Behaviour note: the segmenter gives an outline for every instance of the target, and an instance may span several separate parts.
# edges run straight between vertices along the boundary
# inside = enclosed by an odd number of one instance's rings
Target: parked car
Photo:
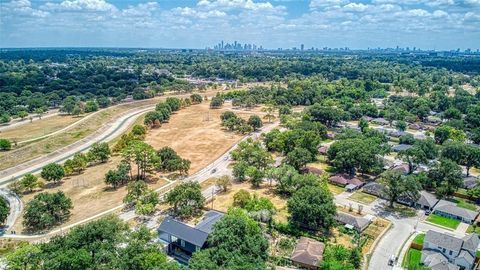
[[[388,265],[390,266],[394,266],[396,263],[398,259],[395,255],[391,255],[388,261]]]
[[[431,210],[427,209],[429,210],[425,210],[425,215],[428,216],[431,212]]]

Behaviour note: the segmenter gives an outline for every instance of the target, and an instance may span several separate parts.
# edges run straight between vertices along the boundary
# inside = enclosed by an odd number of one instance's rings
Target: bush
[[[0,150],[7,151],[5,150],[10,150],[11,148],[11,142],[7,139],[0,139]]]

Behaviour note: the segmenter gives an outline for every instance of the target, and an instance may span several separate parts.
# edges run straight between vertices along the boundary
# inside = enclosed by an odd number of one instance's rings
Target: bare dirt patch
[[[72,201],[74,207],[71,212],[72,214],[70,218],[63,226],[75,223],[106,211],[120,205],[127,192],[125,186],[119,187],[116,191],[104,183],[104,176],[107,171],[116,167],[122,158],[117,156],[112,158],[106,163],[90,167],[82,174],[70,176],[63,179],[62,183],[55,185],[47,184],[44,190],[27,194],[22,197],[22,202],[27,203],[37,194],[41,192],[52,192],[63,191]],[[148,181],[150,187],[155,189],[167,184],[167,181],[156,176]],[[19,232],[23,230],[22,222],[23,218],[20,217],[16,222],[13,230]]]
[[[228,132],[222,129],[220,117],[221,113],[231,109],[231,104],[227,103],[220,109],[209,109],[209,104],[206,102],[192,106],[173,114],[169,122],[164,124],[160,128],[149,130],[147,135],[145,141],[156,149],[168,146],[172,148],[181,156],[191,161],[190,174],[194,173],[212,162],[224,153],[244,136],[233,132]],[[246,119],[253,114],[263,115],[259,107],[248,111],[235,110],[236,115]]]

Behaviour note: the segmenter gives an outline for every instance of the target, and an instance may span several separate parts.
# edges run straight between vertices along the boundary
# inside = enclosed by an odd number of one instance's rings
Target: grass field
[[[431,214],[427,219],[427,221],[441,226],[453,229],[456,229],[460,223],[460,221],[454,219],[448,218],[434,214]]]
[[[363,192],[361,191],[355,191],[349,198],[349,199],[360,203],[367,204],[367,205],[371,203],[377,199],[378,198],[374,196]]]
[[[402,263],[402,265],[405,269],[410,270],[420,270],[429,269],[420,265],[421,253],[421,251],[413,249],[409,249],[406,254]]]
[[[345,190],[345,188],[335,185],[329,183],[327,184],[328,188],[328,189],[332,194],[337,195],[344,192]]]
[[[418,234],[413,240],[413,243],[420,244],[418,245],[423,245],[425,237],[425,235],[423,232],[422,234]]]
[[[456,203],[458,207],[460,207],[474,211],[478,210],[477,209],[477,206],[474,204],[469,202],[464,199],[460,198],[456,198],[452,200],[452,201]]]
[[[9,140],[19,142],[40,137],[41,136],[49,134],[64,128],[82,119],[86,115],[78,117],[74,117],[69,115],[56,115],[43,119],[34,121],[30,123],[28,119],[24,120],[25,124],[16,128],[9,129],[4,131],[0,133],[0,136]]]

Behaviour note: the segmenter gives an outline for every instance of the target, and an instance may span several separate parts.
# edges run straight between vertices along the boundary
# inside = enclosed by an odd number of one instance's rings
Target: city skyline
[[[0,2],[0,47],[128,47],[151,48],[187,48],[200,49],[209,47],[221,40],[241,40],[248,44],[260,44],[269,49],[300,47],[303,43],[305,48],[348,48],[353,49],[411,47],[434,50],[478,49],[480,42],[480,0],[474,0],[336,0],[275,0],[265,1],[243,0],[184,0],[180,1],[166,0],[157,1],[105,0],[9,0]]]

